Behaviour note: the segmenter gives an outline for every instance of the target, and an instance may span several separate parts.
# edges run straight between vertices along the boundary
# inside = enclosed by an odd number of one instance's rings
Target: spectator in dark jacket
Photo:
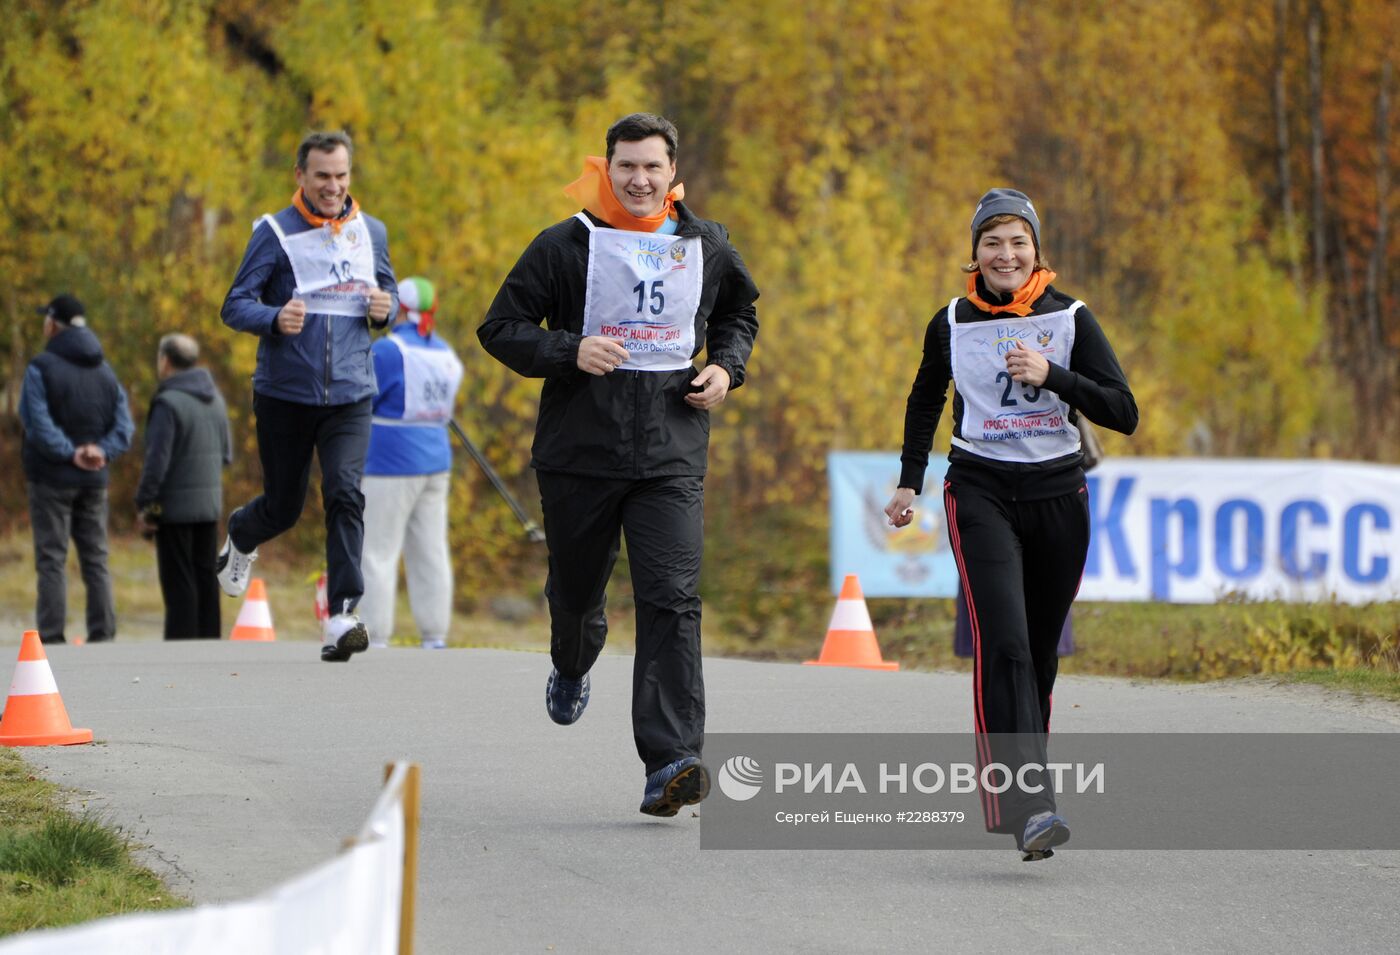
[[[160,340],[157,358],[158,387],[147,418],[144,467],[136,498],[144,536],[155,536],[160,584],[165,607],[164,639],[221,637],[220,596],[216,566],[218,521],[222,513],[222,468],[231,462],[232,448],[225,402],[207,369],[195,366],[199,353],[197,341],[185,334],[168,334]]]
[[[65,643],[66,602],[66,566],[69,536],[74,540],[87,596],[87,641],[109,641],[115,638],[116,625],[112,588],[107,565],[108,463],[128,450],[134,430],[125,393],[104,357],[99,341],[87,327],[82,303],[65,293],[41,309],[47,346],[26,368],[19,407],[23,428],[22,461],[27,484],[37,577],[36,618],[43,643]]]

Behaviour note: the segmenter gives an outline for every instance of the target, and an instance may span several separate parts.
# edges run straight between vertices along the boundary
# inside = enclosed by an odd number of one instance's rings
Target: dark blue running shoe
[[[1028,819],[1018,847],[1023,854],[1023,861],[1039,861],[1053,856],[1053,847],[1063,844],[1070,838],[1070,831],[1064,820],[1056,814],[1047,811],[1033,815]]]
[[[562,725],[570,725],[579,719],[588,703],[590,690],[589,675],[585,674],[577,679],[564,678],[556,669],[552,669],[546,686],[546,706],[549,717],[556,723]]]
[[[697,757],[689,756],[673,761],[647,777],[643,801],[640,807],[642,813],[654,816],[669,817],[675,816],[683,806],[695,804],[706,798],[710,789],[710,773]]]

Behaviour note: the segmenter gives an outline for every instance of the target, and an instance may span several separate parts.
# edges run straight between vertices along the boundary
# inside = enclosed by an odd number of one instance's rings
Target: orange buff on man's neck
[[[1010,303],[1001,305],[995,305],[985,301],[980,295],[976,281],[978,272],[968,276],[967,299],[980,309],[994,315],[1007,312],[1023,317],[1031,313],[1034,302],[1040,297],[1056,276],[1055,272],[1042,269],[1032,273],[1031,277],[1015,292]]]
[[[678,183],[667,194],[661,209],[655,216],[637,217],[628,212],[617,198],[613,190],[606,159],[602,157],[590,156],[585,158],[583,171],[577,179],[564,188],[564,193],[578,202],[583,208],[615,229],[642,232],[656,232],[668,218],[674,218],[674,203],[684,198],[684,186]]]
[[[302,190],[298,189],[292,198],[292,204],[305,220],[311,225],[318,228],[329,224],[333,233],[338,235],[343,225],[355,218],[359,213],[360,209],[356,200],[350,196],[351,207],[348,213],[338,217],[324,217],[315,212],[307,205]]]

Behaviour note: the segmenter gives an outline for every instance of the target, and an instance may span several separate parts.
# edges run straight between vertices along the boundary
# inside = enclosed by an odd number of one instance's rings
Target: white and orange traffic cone
[[[831,618],[825,640],[818,660],[805,661],[805,665],[841,666],[893,671],[899,668],[899,663],[883,661],[871,620],[857,576],[851,573],[845,577],[841,591]]]
[[[229,638],[232,641],[248,641],[269,642],[276,641],[271,612],[263,580],[259,578],[253,578],[250,583],[248,592]]]
[[[70,745],[92,742],[93,730],[72,727],[37,631],[25,630],[8,698],[0,724],[0,745],[17,746]]]
[[[321,572],[316,580],[315,589],[315,602],[314,611],[318,625],[323,628],[330,617],[327,577],[326,573]]]

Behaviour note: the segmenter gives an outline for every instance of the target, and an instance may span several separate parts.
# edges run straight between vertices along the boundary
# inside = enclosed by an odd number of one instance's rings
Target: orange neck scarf
[[[656,232],[668,218],[676,218],[674,203],[684,198],[684,186],[677,183],[667,194],[661,209],[655,216],[641,217],[634,216],[625,209],[614,193],[605,157],[590,156],[585,158],[583,171],[579,177],[563,189],[564,193],[578,202],[583,208],[615,229],[642,232]]]
[[[304,197],[302,189],[298,189],[292,198],[292,204],[303,218],[311,225],[318,228],[327,225],[331,227],[333,233],[338,235],[342,227],[359,214],[360,208],[356,200],[350,196],[351,207],[349,211],[338,217],[325,217],[318,214],[309,207]]]
[[[977,284],[978,272],[968,276],[967,287],[967,299],[978,308],[993,315],[1007,312],[1023,317],[1030,314],[1034,303],[1057,276],[1055,272],[1042,269],[1033,272],[1030,278],[1014,294],[1009,303],[998,305],[989,303],[981,297]]]

